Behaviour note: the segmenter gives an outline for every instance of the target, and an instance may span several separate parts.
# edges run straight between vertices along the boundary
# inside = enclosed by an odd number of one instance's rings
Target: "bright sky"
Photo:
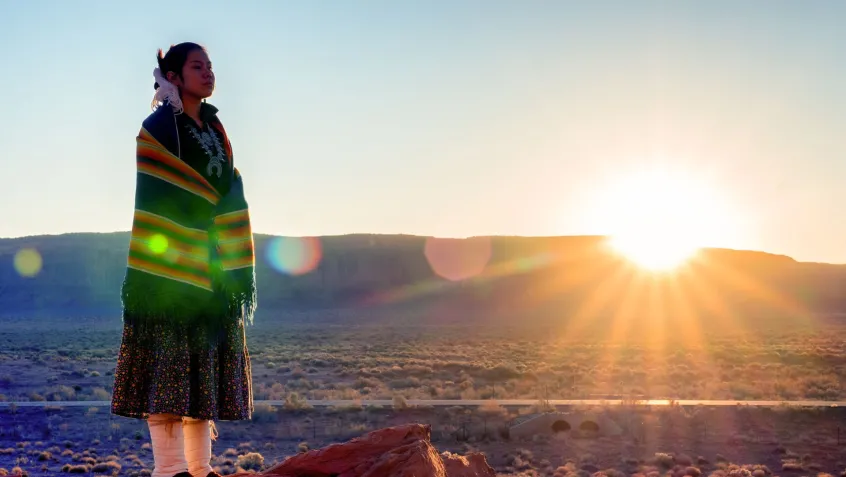
[[[219,107],[247,185],[256,232],[296,236],[365,232],[455,236],[486,235],[562,235],[610,233],[621,212],[606,217],[609,185],[658,166],[703,183],[705,202],[715,201],[732,216],[703,244],[784,253],[801,260],[846,262],[846,32],[846,1],[567,2],[563,1],[254,1],[241,3],[214,1],[145,2],[0,0],[0,43],[3,47],[0,127],[5,183],[0,189],[3,212],[0,237],[129,229],[133,210],[135,135],[150,109],[156,49],[186,40],[206,44],[216,69],[218,90],[210,102]]]

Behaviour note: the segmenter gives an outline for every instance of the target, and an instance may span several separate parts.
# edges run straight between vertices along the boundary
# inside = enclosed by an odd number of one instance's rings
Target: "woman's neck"
[[[193,119],[198,125],[203,126],[203,123],[200,117],[201,101],[200,99],[183,96],[182,101],[184,113]]]

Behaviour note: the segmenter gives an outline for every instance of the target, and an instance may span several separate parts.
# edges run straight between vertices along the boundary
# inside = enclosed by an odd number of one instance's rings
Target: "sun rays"
[[[584,213],[588,215],[589,226],[608,235],[611,250],[648,271],[665,272],[674,270],[695,256],[701,247],[730,242],[737,234],[737,217],[726,203],[718,187],[691,173],[663,168],[649,168],[620,174],[604,184],[598,184],[594,191],[595,196],[586,204]]]

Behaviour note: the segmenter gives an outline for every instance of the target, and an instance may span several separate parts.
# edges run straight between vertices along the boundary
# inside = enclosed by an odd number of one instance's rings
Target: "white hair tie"
[[[151,104],[151,107],[154,111],[158,106],[166,101],[170,104],[177,113],[181,113],[183,111],[183,107],[178,88],[166,79],[162,74],[160,68],[156,67],[153,72],[154,79],[159,86],[156,90],[154,97]]]

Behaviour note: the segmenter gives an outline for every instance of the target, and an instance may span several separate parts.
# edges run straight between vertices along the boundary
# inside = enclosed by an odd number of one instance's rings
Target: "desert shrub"
[[[508,415],[508,410],[499,404],[497,401],[490,400],[485,402],[477,408],[477,412],[483,416],[494,417],[502,417]]]
[[[110,473],[115,475],[119,473],[122,467],[118,462],[110,461],[98,463],[91,468],[92,472]]]
[[[528,470],[533,469],[533,465],[531,459],[519,453],[519,450],[517,454],[511,454],[507,457],[506,461],[508,465],[516,470],[520,471],[524,471]]]
[[[256,422],[271,422],[269,423],[278,422],[279,417],[277,411],[275,407],[266,403],[259,403],[254,406],[253,419]]]
[[[539,400],[529,408],[525,408],[528,410],[528,413],[541,413],[552,412],[557,409],[553,406],[546,400]]]
[[[652,464],[663,468],[668,469],[672,468],[675,462],[674,458],[671,454],[656,452],[651,460]]]
[[[407,409],[410,407],[405,397],[397,394],[393,396],[393,409],[398,410],[402,410]]]
[[[486,369],[481,372],[482,376],[487,379],[496,382],[503,382],[520,377],[520,372],[511,366],[500,365],[495,367]]]
[[[573,462],[567,462],[564,466],[560,466],[554,470],[554,477],[563,477],[571,475],[575,475],[578,471],[578,470]]]
[[[299,394],[292,392],[287,395],[283,407],[286,410],[311,410],[312,406],[309,404],[305,398],[299,396]]]
[[[701,475],[701,470],[695,467],[689,466],[684,470],[684,475],[690,476],[693,477],[700,477]]]
[[[727,477],[751,477],[751,473],[748,469],[737,467],[732,467],[727,474]]]
[[[244,455],[238,457],[237,461],[237,465],[243,469],[248,471],[252,470],[256,471],[260,471],[264,464],[264,460],[263,456],[259,453],[255,452],[251,452]]]
[[[88,474],[90,471],[90,467],[87,465],[78,465],[66,464],[61,468],[61,472],[68,473],[73,473]]]
[[[286,384],[286,388],[294,390],[310,390],[318,388],[318,384],[307,379],[303,378],[299,378],[288,381]]]
[[[92,389],[92,396],[93,400],[103,401],[107,401],[111,400],[112,396],[108,391],[101,387],[96,387]]]
[[[377,379],[368,377],[364,377],[360,376],[355,381],[352,386],[352,387],[356,389],[373,388],[377,388],[381,385],[381,381]]]
[[[392,380],[388,384],[389,388],[395,389],[419,388],[421,385],[419,378],[411,376]]]
[[[52,390],[54,394],[58,393],[61,397],[60,401],[61,400],[74,400],[76,397],[76,391],[71,386],[61,385]]]
[[[118,450],[123,451],[129,450],[133,445],[133,443],[131,439],[124,437],[119,440]],[[136,440],[140,440],[143,435],[140,431],[135,431],[135,433],[141,435]]]

